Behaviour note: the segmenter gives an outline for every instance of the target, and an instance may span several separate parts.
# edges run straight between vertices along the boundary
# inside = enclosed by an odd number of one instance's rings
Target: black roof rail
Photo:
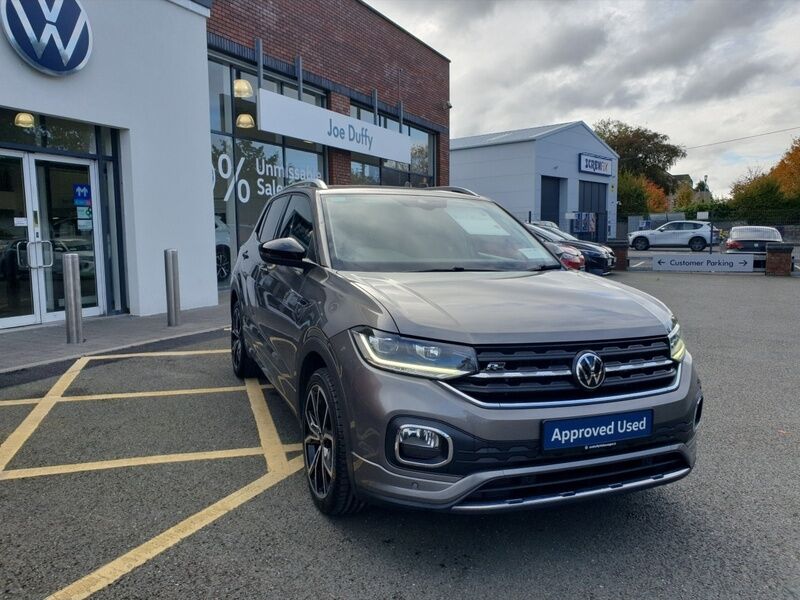
[[[327,184],[323,180],[319,179],[312,179],[310,180],[306,180],[295,182],[283,188],[284,190],[289,188],[296,187],[313,187],[319,189],[328,189]]]
[[[473,191],[463,187],[455,186],[434,186],[426,189],[447,191],[469,195],[474,196],[480,196],[479,194]]]

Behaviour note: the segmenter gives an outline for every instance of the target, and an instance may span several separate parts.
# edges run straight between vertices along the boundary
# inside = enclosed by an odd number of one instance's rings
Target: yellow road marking
[[[213,349],[211,350],[175,351],[163,351],[136,353],[124,353],[116,354],[98,355],[87,357],[91,360],[118,359],[119,358],[135,358],[164,357],[177,356],[175,357],[202,355],[221,354],[229,353],[230,349]]]
[[[303,447],[302,443],[297,443],[295,444],[284,444],[283,447],[283,451],[287,453],[290,452],[302,451]]]
[[[119,392],[77,396],[68,396],[61,398],[61,402],[84,401],[106,400],[115,399],[123,399],[172,396],[223,393],[229,392],[246,391],[246,386],[231,386],[227,387],[207,388],[197,388],[170,390],[165,390],[134,392]]]
[[[256,423],[259,436],[269,471],[279,470],[284,467],[287,462],[284,450],[270,412],[267,406],[265,397],[257,379],[246,379],[245,382],[249,399]]]
[[[42,467],[14,469],[0,472],[0,481],[61,474],[129,467],[159,464],[244,457],[263,455],[263,448],[244,448],[224,450],[148,456],[108,460],[92,462],[56,465]]]
[[[75,362],[56,382],[42,400],[36,405],[12,434],[0,446],[0,471],[4,470],[6,466],[39,425],[44,418],[84,367],[88,361],[88,357],[82,357]]]
[[[39,403],[43,398],[33,398],[31,399],[5,400],[0,400],[0,408],[4,406],[29,405]]]
[[[256,496],[299,470],[303,467],[303,456],[287,461],[282,468],[270,472],[235,492],[182,521],[171,528],[107,564],[81,579],[49,596],[52,600],[78,600],[83,599],[103,589],[153,558]]]

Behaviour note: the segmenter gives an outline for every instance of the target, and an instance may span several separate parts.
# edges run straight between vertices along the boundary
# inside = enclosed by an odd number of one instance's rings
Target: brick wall
[[[438,185],[446,185],[449,180],[449,113],[446,104],[449,99],[449,61],[357,0],[214,0],[208,25],[209,31],[253,49],[255,37],[262,37],[265,54],[293,64],[297,55],[302,56],[304,70],[369,96],[377,88],[379,100],[393,106],[402,99],[406,113],[431,121],[448,130],[438,135],[437,160]],[[329,161],[331,183],[349,183],[349,153],[331,150]],[[330,109],[349,115],[349,98],[331,93]],[[343,161],[347,163],[347,175],[340,172]]]

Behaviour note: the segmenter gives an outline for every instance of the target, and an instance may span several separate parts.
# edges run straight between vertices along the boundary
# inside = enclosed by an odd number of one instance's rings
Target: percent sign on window
[[[250,198],[251,191],[249,182],[245,179],[239,179],[240,174],[245,161],[244,157],[239,158],[234,174],[233,161],[229,155],[224,153],[219,155],[217,160],[216,171],[222,179],[228,181],[227,189],[224,198],[224,202],[228,202],[232,195],[235,187],[238,200],[242,203],[247,203]]]

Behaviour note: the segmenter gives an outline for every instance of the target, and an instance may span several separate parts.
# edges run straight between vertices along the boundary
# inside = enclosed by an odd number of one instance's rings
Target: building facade
[[[166,311],[163,249],[178,249],[182,308],[216,305],[240,244],[247,238],[267,197],[294,181],[319,177],[333,184],[431,185],[448,183],[449,61],[359,0],[66,0],[62,2],[1,0],[0,68],[4,83],[0,88],[0,328],[64,319],[63,254],[79,254],[84,316],[130,312],[142,316]]]
[[[519,130],[466,137],[451,140],[451,184],[468,188],[496,200],[519,219],[553,221],[562,229],[584,239],[603,241],[616,237],[618,155],[582,121]]]

